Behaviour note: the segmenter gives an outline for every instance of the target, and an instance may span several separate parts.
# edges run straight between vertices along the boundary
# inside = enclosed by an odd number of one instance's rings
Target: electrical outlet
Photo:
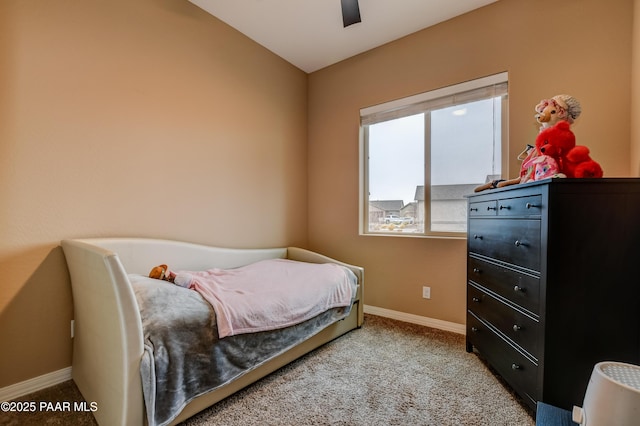
[[[422,291],[422,297],[426,299],[430,299],[430,287],[426,286],[423,286]]]

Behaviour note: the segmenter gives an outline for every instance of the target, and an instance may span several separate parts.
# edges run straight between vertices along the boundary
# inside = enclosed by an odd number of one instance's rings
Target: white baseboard
[[[466,328],[465,324],[461,324],[435,319],[412,314],[405,313],[368,305],[364,304],[364,313],[375,315],[397,320],[430,327],[460,334],[466,334]]]
[[[2,388],[0,388],[0,401],[9,401],[30,393],[38,391],[63,382],[71,379],[72,366],[66,368],[49,373],[21,382]]]

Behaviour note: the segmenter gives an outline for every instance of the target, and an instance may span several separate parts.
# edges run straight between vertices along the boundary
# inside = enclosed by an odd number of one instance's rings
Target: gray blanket
[[[169,424],[191,400],[230,382],[316,334],[331,324],[348,316],[351,307],[331,309],[303,323],[278,330],[218,338],[214,309],[196,292],[163,281],[151,279],[140,275],[129,275],[140,308],[144,337],[144,351],[140,368],[148,422],[150,426]],[[356,279],[353,275],[354,288],[352,294],[356,294]]]

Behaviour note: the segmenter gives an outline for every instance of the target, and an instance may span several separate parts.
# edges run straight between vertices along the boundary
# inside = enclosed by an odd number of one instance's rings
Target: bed
[[[213,247],[178,241],[142,238],[95,238],[66,240],[61,243],[69,270],[74,304],[74,325],[72,378],[87,401],[97,406],[94,416],[100,425],[177,424],[318,347],[362,325],[364,316],[362,303],[364,272],[362,268],[344,263],[310,251],[298,248],[234,249]],[[189,316],[194,316],[196,311],[209,311],[211,316],[198,321],[215,326],[216,316],[212,308],[197,292],[163,281],[146,278],[152,267],[164,263],[174,270],[199,271],[212,269],[236,270],[271,261],[333,266],[339,265],[353,278],[351,299],[349,307],[335,307],[301,323],[282,328],[219,338],[216,332],[208,332],[216,342],[227,346],[216,346],[218,352],[258,354],[234,371],[235,359],[223,361],[221,369],[228,374],[214,383],[196,384],[210,386],[204,391],[200,387],[176,402],[162,400],[163,395],[152,393],[165,386],[156,386],[154,375],[163,358],[157,354],[173,350],[164,348],[147,329],[155,317],[164,322],[178,315],[174,312],[181,303],[190,303]],[[187,358],[195,350],[186,347],[178,356],[169,352],[169,359],[185,359],[184,364],[198,365],[196,358]],[[183,341],[201,343],[202,336],[194,337],[193,327]],[[172,411],[168,413],[156,413],[157,406],[161,408],[169,405]],[[157,297],[167,302],[164,306],[153,307]],[[178,326],[162,324],[163,333]],[[202,381],[191,372],[186,378],[192,381]],[[197,326],[196,331],[206,333],[209,328]],[[269,351],[260,349],[269,345],[276,349]],[[205,368],[210,362],[206,361],[198,368]]]

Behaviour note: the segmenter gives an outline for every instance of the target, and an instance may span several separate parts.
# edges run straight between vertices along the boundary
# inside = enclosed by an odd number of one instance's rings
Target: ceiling
[[[343,28],[340,0],[188,0],[304,71],[309,73],[420,30],[497,1],[493,0],[359,0],[362,22]]]

